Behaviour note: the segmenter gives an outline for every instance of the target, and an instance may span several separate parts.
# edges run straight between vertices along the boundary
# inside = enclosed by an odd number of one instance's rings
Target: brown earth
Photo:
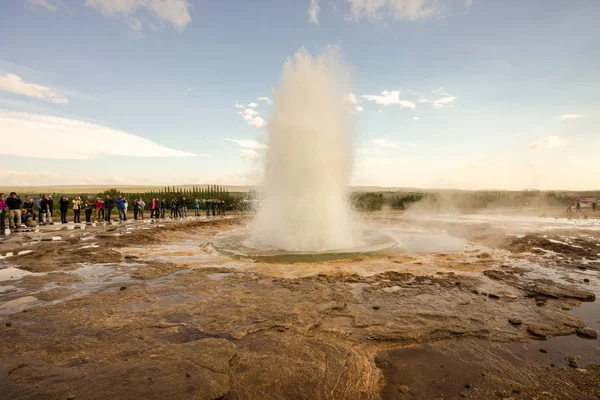
[[[492,225],[462,227],[458,224],[422,223],[419,228],[441,229],[470,241],[470,248],[460,251],[426,253],[394,252],[349,260],[288,264],[229,259],[214,253],[209,243],[228,231],[244,228],[249,221],[239,218],[139,224],[27,233],[4,240],[0,254],[15,253],[1,261],[6,266],[33,273],[0,284],[14,287],[0,291],[0,392],[9,399],[442,399],[462,398],[485,399],[600,399],[600,350],[597,340],[575,337],[576,331],[587,325],[597,330],[598,313],[594,301],[600,282],[596,263],[580,270],[582,260],[597,259],[599,234],[589,232],[561,248],[547,238],[564,241],[562,232],[546,237],[536,232],[517,238]],[[407,227],[414,223],[384,219],[371,223],[386,227]],[[578,313],[581,303],[595,307],[587,314]],[[537,254],[535,248],[547,249],[563,256]],[[41,239],[59,235],[63,239],[49,242]]]

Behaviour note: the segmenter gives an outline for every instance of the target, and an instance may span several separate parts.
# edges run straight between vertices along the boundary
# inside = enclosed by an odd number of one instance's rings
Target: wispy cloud
[[[34,6],[40,6],[48,10],[53,12],[57,10],[57,6],[53,4],[49,3],[49,1],[47,0],[26,0],[28,3]]]
[[[369,101],[375,102],[376,104],[387,105],[399,105],[403,108],[415,109],[416,105],[412,102],[407,100],[400,99],[400,91],[396,90],[390,91],[385,90],[379,95],[362,95],[362,99],[363,98]]]
[[[3,91],[11,93],[35,98],[58,104],[68,104],[68,99],[45,86],[33,83],[28,83],[18,76],[13,74],[6,74],[4,75],[0,75],[0,91]]]
[[[433,108],[442,108],[447,106],[451,107],[453,102],[457,100],[457,97],[449,93],[442,88],[432,91],[433,99],[430,99],[423,96],[420,96],[417,101],[420,103],[430,103]]]
[[[119,17],[135,31],[139,31],[143,28],[140,18],[140,13],[145,13],[153,17],[159,23],[167,23],[179,30],[184,30],[191,21],[191,16],[189,11],[191,6],[188,0],[86,0],[85,5],[99,10],[103,15]]]
[[[559,116],[559,120],[563,121],[566,120],[577,119],[582,118],[585,116],[582,114],[565,114]]]
[[[570,144],[570,143],[566,138],[562,138],[557,136],[549,136],[542,139],[533,142],[529,144],[529,149],[533,150],[548,149],[552,149],[557,148],[564,147]]]
[[[385,139],[376,139],[371,141],[373,144],[379,147],[392,148],[399,147],[400,142],[396,141],[393,141]]]
[[[126,132],[74,119],[44,115],[8,111],[0,109],[0,131],[12,133],[3,138],[4,145],[0,147],[0,154],[15,156],[41,158],[87,160],[110,156],[145,157],[188,157],[194,154],[169,148],[139,136]],[[82,145],[82,140],[90,140],[94,138],[100,138],[107,143],[119,143],[114,146],[102,146]],[[27,138],[27,143],[36,143],[36,146],[23,146],[22,138]]]
[[[442,11],[442,3],[438,0],[347,0],[350,5],[350,14],[347,19],[355,21],[366,19],[372,22],[380,21],[387,17],[399,20],[420,21],[439,16]]]
[[[273,102],[273,100],[268,97],[266,97],[262,96],[264,97],[258,97],[257,100],[267,102],[265,103],[272,104]]]
[[[235,143],[241,147],[247,148],[250,149],[263,149],[267,148],[267,146],[255,140],[241,139],[237,139],[225,138],[224,140]]]
[[[236,101],[235,105],[232,107],[237,108],[238,108],[242,109],[246,107],[245,106]]]
[[[307,12],[309,17],[309,22],[314,24],[319,25],[319,23],[318,16],[321,10],[320,6],[319,5],[319,0],[311,0],[309,8]]]
[[[251,108],[255,108],[259,105],[255,102],[252,102],[247,105],[247,106]]]

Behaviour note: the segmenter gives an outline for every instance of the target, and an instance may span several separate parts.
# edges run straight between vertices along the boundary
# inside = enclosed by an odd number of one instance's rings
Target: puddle
[[[5,293],[11,291],[15,289],[17,289],[17,287],[12,285],[2,285],[4,286],[0,286],[0,293]]]
[[[33,273],[13,267],[8,267],[6,268],[0,269],[0,282],[5,281],[13,281],[18,280],[26,276],[30,275],[34,275]]]
[[[20,312],[29,307],[38,303],[39,303],[36,297],[30,296],[23,297],[6,302],[0,305],[0,315],[5,315],[17,312]]]
[[[398,248],[401,252],[416,253],[429,253],[452,252],[458,252],[467,250],[468,244],[468,240],[452,236],[446,233],[434,232],[425,233],[407,232],[403,229],[386,229],[385,233],[399,243]]]
[[[79,275],[84,279],[82,281],[74,283],[71,287],[81,291],[84,293],[95,292],[117,285],[131,282],[133,280],[130,275],[115,269],[114,266],[93,264],[85,264],[70,273]]]
[[[210,273],[212,274],[208,274],[207,277],[208,279],[218,281],[223,280],[233,275],[233,273]]]

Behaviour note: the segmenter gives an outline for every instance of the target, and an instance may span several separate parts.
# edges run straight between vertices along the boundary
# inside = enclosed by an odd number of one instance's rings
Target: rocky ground
[[[399,248],[375,256],[323,262],[283,263],[233,259],[215,253],[211,243],[233,230],[245,229],[250,222],[243,217],[100,226],[72,229],[49,227],[39,232],[23,232],[8,236],[0,246],[0,338],[0,392],[7,399],[529,399],[600,399],[600,345],[595,337],[600,326],[600,308],[594,300],[600,289],[600,224],[507,219],[493,220],[444,217],[417,218],[399,214],[377,214],[363,217],[365,225],[386,233],[403,243]]]

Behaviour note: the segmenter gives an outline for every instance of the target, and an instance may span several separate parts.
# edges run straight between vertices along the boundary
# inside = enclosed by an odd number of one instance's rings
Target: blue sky
[[[522,189],[599,189],[600,94],[600,1],[532,0],[517,2],[482,0],[267,0],[256,1],[152,0],[6,0],[0,6],[0,131],[3,166],[0,177],[6,184],[23,185],[74,184],[180,184],[201,183],[246,184],[258,181],[263,150],[259,142],[266,138],[272,105],[262,97],[273,99],[284,61],[302,46],[315,55],[330,43],[341,46],[343,62],[351,68],[356,121],[353,184],[389,186]]]

